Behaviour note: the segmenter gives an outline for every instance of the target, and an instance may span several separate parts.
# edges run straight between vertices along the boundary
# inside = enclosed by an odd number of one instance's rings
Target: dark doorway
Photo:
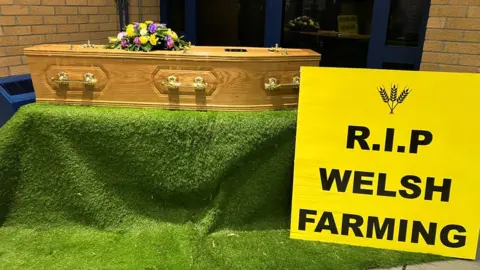
[[[197,5],[197,44],[205,46],[248,46],[263,47],[264,43],[265,29],[265,0],[198,0]]]

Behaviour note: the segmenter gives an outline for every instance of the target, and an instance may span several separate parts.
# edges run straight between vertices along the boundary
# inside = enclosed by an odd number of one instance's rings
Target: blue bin
[[[16,112],[21,106],[31,103],[35,102],[35,96],[33,84],[30,75],[20,75],[18,76],[13,76],[2,78],[0,78],[0,127],[2,127]]]

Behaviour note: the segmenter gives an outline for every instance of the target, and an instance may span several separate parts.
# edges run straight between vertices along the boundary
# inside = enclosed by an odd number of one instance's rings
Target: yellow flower
[[[147,27],[148,26],[144,23],[141,23],[140,25],[140,29],[146,29]]]
[[[172,35],[172,30],[169,28],[166,33],[166,35]]]
[[[148,42],[148,38],[145,36],[141,36],[140,39],[141,44],[146,44]]]
[[[129,26],[126,30],[126,33],[128,37],[134,37],[135,35],[135,31],[133,27],[130,28]]]
[[[154,22],[152,21],[146,21],[145,24],[152,24]]]
[[[155,36],[157,35],[152,34],[154,35],[150,35],[150,43],[155,46],[155,44],[156,46],[159,39]]]
[[[314,24],[315,23],[311,20],[310,19],[309,23],[312,27]]]
[[[109,37],[109,41],[110,43],[114,43],[118,42],[118,39],[117,38]]]
[[[130,24],[126,27],[128,28],[132,28],[135,27],[131,24]]]
[[[172,32],[171,36],[173,40],[177,40],[178,39],[178,35],[174,32]]]

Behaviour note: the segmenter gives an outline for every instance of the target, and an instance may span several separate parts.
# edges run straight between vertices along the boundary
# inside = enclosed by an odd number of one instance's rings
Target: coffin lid
[[[312,50],[308,49],[299,49],[287,48],[288,55],[284,55],[285,48],[279,48],[278,51],[269,51],[269,48],[255,47],[231,47],[209,46],[192,46],[188,53],[181,51],[169,51],[165,50],[146,52],[135,52],[122,50],[108,49],[104,49],[102,45],[99,45],[94,48],[84,48],[83,45],[57,44],[44,44],[23,49],[26,56],[55,56],[78,57],[115,58],[142,59],[162,59],[203,60],[234,61],[245,61],[250,59],[257,61],[305,61],[320,60],[320,55]],[[247,50],[246,52],[226,51],[226,49],[234,50],[239,49]]]

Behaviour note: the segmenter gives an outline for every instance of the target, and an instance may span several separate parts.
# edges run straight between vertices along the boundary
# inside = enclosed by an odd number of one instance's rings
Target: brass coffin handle
[[[206,89],[208,85],[202,77],[196,77],[193,81],[193,83],[182,83],[178,82],[177,77],[173,76],[169,76],[167,80],[167,82],[162,82],[162,86],[163,85],[167,86],[168,89],[177,89],[180,87],[192,87],[196,89],[194,90],[204,90]]]
[[[81,83],[85,85],[86,86],[95,86],[97,82],[97,79],[96,79],[94,74],[86,72],[83,77],[84,77],[83,80],[70,80],[67,72],[61,72],[59,73],[58,73],[56,78],[52,76],[52,81],[61,85],[68,85],[71,83]]]
[[[276,78],[269,78],[267,83],[265,83],[265,89],[268,90],[273,90],[277,89],[281,87],[292,87],[296,88],[299,87],[300,83],[300,78],[299,76],[295,76],[292,80],[292,83],[284,84],[280,84]]]

